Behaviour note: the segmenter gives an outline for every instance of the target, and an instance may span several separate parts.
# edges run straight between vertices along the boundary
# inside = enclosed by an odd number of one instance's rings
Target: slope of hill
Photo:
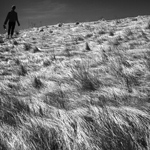
[[[101,20],[93,22],[60,24],[52,26],[45,26],[38,28],[33,28],[21,31],[12,39],[5,39],[6,35],[1,35],[0,42],[0,150],[148,150],[150,146],[150,77],[150,16],[140,16],[136,17],[116,20]]]

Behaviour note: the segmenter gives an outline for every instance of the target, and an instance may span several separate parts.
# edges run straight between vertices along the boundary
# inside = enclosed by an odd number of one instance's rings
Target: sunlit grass
[[[5,43],[0,50],[0,131],[0,150],[144,150],[149,149],[150,145],[149,141],[150,139],[150,104],[149,95],[150,89],[150,56],[148,47],[149,33],[149,22],[143,17],[142,25],[140,24],[141,18],[122,19],[114,21],[101,20],[97,22],[66,24],[61,23],[57,25],[30,29],[32,31],[20,31],[15,40],[1,40]]]

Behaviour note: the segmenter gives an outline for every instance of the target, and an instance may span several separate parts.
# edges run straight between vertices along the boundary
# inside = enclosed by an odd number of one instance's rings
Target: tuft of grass
[[[63,25],[63,23],[59,23],[58,26],[58,27],[62,27]]]
[[[65,51],[66,54],[69,58],[71,55],[70,51],[72,51],[68,48],[66,48]]]
[[[44,68],[45,67],[50,66],[52,62],[51,61],[47,59],[48,60],[44,60],[43,63]]]
[[[75,37],[75,43],[78,44],[79,42],[83,42],[85,40],[84,37],[80,36],[79,35],[76,39]]]
[[[27,73],[27,68],[26,70],[25,66],[23,66],[22,64],[20,65],[19,66],[18,74],[22,76],[25,76]]]
[[[44,30],[45,29],[41,28],[40,27],[39,32],[44,32]]]
[[[109,34],[110,36],[114,36],[114,31],[110,31]]]
[[[9,50],[10,52],[10,47],[6,46],[4,49],[4,51],[8,52]]]
[[[17,65],[21,65],[21,61],[18,59],[16,59],[14,60]]]
[[[36,40],[35,36],[34,38],[33,36],[32,40]]]
[[[121,20],[116,20],[116,24],[120,24],[121,22]]]
[[[150,21],[149,21],[146,26],[145,29],[150,29]]]
[[[35,53],[40,52],[39,48],[35,46],[33,49],[33,53]]]
[[[0,43],[4,43],[4,41],[2,37],[0,37]]]
[[[53,31],[51,30],[48,32],[53,33]]]
[[[107,33],[103,30],[100,30],[98,33],[101,35],[105,34]]]
[[[132,30],[130,28],[126,28],[124,31],[125,35],[128,36],[132,36],[133,34]]]
[[[78,86],[79,87],[83,90],[86,91],[94,91],[98,89],[101,85],[101,83],[99,79],[98,80],[98,76],[91,72],[90,71],[89,67],[88,67],[84,64],[80,63],[82,64],[78,63],[80,64],[74,64],[76,65],[71,68],[72,78],[73,80]]]
[[[29,43],[24,43],[24,49],[27,51],[31,49],[31,44]]]
[[[15,39],[13,42],[14,45],[18,45],[18,43]]]
[[[90,51],[91,51],[91,49],[88,43],[86,41],[85,50]]]
[[[57,58],[55,54],[53,54],[51,58],[51,60],[52,62],[57,60]]]
[[[79,25],[81,23],[77,22],[76,21],[75,25]]]
[[[114,39],[109,40],[109,44],[113,47],[116,47],[120,45],[120,40],[119,42],[118,38],[114,38]]]
[[[71,46],[66,44],[66,47],[64,51],[66,55],[66,56],[70,57],[71,56],[71,52],[72,48]]]
[[[109,60],[109,58],[105,50],[102,50],[102,61],[103,63],[107,63]]]
[[[93,34],[91,33],[88,34],[84,37],[89,38],[93,36]]]
[[[34,88],[39,89],[43,87],[43,84],[39,78],[36,77],[35,76],[32,84]]]
[[[20,32],[19,34],[19,31],[15,31],[15,35],[18,36],[19,36]]]
[[[137,18],[133,18],[132,21],[138,21],[138,19]]]

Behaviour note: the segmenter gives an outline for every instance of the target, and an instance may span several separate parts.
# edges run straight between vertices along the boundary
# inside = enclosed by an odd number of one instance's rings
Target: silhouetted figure
[[[11,34],[11,38],[12,38],[14,31],[16,22],[17,22],[19,27],[20,25],[20,24],[18,20],[18,16],[16,11],[15,13],[16,6],[13,5],[12,8],[12,10],[8,13],[3,26],[4,26],[4,29],[6,29],[6,25],[8,21],[8,39]]]

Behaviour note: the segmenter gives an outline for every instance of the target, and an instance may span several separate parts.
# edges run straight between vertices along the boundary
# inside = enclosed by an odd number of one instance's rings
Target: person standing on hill
[[[17,12],[15,12],[16,6],[14,5],[12,6],[12,10],[8,13],[3,26],[6,30],[6,25],[8,21],[8,39],[11,34],[11,38],[12,38],[14,31],[16,23],[17,21],[19,27],[20,25],[20,24],[18,20],[18,16]]]

